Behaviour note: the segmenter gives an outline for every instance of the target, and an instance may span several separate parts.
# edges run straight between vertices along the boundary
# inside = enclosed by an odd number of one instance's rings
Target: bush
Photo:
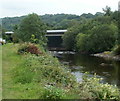
[[[45,86],[45,91],[43,93],[43,98],[46,99],[55,99],[53,100],[58,99],[56,100],[60,99],[63,99],[65,95],[65,91],[62,89],[51,86],[47,86],[46,88]]]
[[[114,55],[120,55],[120,45],[119,45],[115,46],[115,47],[112,52]]]
[[[22,57],[21,62],[14,68],[13,68],[11,73],[15,84],[20,84],[20,86],[24,86],[23,90],[24,89],[26,90],[24,91],[29,91],[29,94],[26,93],[26,95],[30,95],[27,97],[30,98],[31,97],[31,93],[33,93],[38,96],[44,99],[64,99],[71,98],[76,99],[76,97],[82,99],[116,99],[116,100],[120,99],[120,93],[118,88],[114,86],[108,84],[104,84],[100,83],[100,79],[95,77],[89,78],[85,75],[83,78],[83,80],[79,85],[76,81],[75,77],[66,69],[61,66],[58,60],[59,59],[54,58],[50,55],[46,53],[47,54],[37,56],[33,54],[26,54],[23,56]],[[27,85],[31,85],[32,84],[34,84],[34,86],[28,87]],[[72,96],[74,95],[79,95],[77,96]],[[38,88],[38,89],[36,88],[37,86]],[[35,98],[34,96],[33,98]],[[63,90],[64,89],[66,90]]]
[[[12,71],[14,71],[13,76],[15,80],[15,82],[25,83],[29,83],[33,81],[38,82],[42,82],[43,78],[46,79],[46,84],[50,82],[51,83],[59,84],[60,85],[66,87],[64,86],[69,86],[74,87],[75,83],[76,85],[76,80],[74,76],[69,71],[69,70],[62,67],[57,59],[52,57],[51,55],[47,54],[36,56],[33,54],[34,55],[28,54],[25,55],[25,60],[17,67]]]
[[[89,98],[90,99],[108,99],[106,100],[111,99],[116,99],[116,100],[120,99],[120,92],[118,88],[117,87],[106,83],[107,84],[100,83],[101,79],[102,78],[96,78],[96,74],[94,77],[89,78],[88,75],[85,74],[83,77],[83,80],[81,84],[80,82],[80,88],[81,90],[80,95],[85,99]]]
[[[18,53],[27,53],[36,54],[37,55],[42,54],[42,51],[41,53],[39,49],[35,44],[29,43],[25,43],[23,44],[22,44],[18,50]]]

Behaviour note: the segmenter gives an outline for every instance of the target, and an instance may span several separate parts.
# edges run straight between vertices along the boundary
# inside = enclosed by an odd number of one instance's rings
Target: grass
[[[2,84],[3,88],[3,93],[2,91],[3,95],[2,93],[3,100],[4,98],[8,99],[7,98],[9,99],[14,98],[16,94],[19,94],[15,92],[17,91],[14,90],[15,86],[12,79],[11,80],[11,75],[13,75],[9,72],[18,65],[19,65],[19,64],[21,60],[21,56],[17,56],[16,53],[15,55],[17,47],[13,45],[9,44],[5,44],[7,45],[4,45],[2,51],[3,51],[2,54],[2,65],[3,69],[2,72],[3,70],[2,75],[3,73],[2,78],[3,86]],[[9,93],[8,91],[9,89]]]
[[[64,89],[65,88],[67,89],[67,85],[66,88],[65,86],[67,82],[71,82],[71,78],[67,78],[72,74],[68,73],[65,72],[67,71],[63,68],[60,68],[60,65],[57,59],[53,58],[53,57],[46,53],[42,56],[40,57],[33,55],[27,54],[29,55],[18,55],[17,52],[19,45],[15,44],[16,45],[10,44],[5,44],[7,45],[3,45],[3,59],[2,57],[3,63],[2,62],[3,68],[3,93],[2,98],[5,99],[42,99],[44,95],[42,94],[46,94],[45,91],[45,86],[49,86],[50,84],[47,83],[52,83],[52,84],[56,82],[56,89],[59,88],[59,87]],[[31,68],[32,70],[35,68],[37,68],[37,72],[30,72]],[[16,72],[17,70],[17,74]],[[66,74],[66,78],[65,76]],[[75,81],[74,79],[73,81]],[[55,94],[57,94],[56,92]],[[19,72],[20,71],[22,72]],[[56,73],[58,74],[55,74]],[[69,81],[66,81],[67,80]]]
[[[14,83],[12,76],[13,76],[12,71],[15,68],[19,65],[23,63],[25,61],[25,57],[22,56],[17,54],[18,45],[17,44],[15,45],[11,44],[7,44],[3,46],[3,59],[2,57],[3,63],[2,62],[3,66],[3,75],[2,79],[3,83],[2,87],[3,89],[2,94],[3,92],[2,97],[4,99],[28,99],[26,98],[32,99],[30,98],[34,99],[40,97],[38,96],[40,92],[42,88],[40,87],[41,85],[37,83],[28,83],[26,84]],[[36,94],[37,92],[38,94]]]

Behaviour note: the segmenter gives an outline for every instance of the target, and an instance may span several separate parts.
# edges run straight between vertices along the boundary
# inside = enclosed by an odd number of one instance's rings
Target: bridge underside
[[[47,30],[47,34],[45,35],[48,39],[48,41],[47,45],[49,50],[62,51],[66,50],[65,49],[62,44],[63,42],[62,35],[63,37],[63,34],[68,30]]]
[[[47,36],[48,40],[48,41],[47,45],[49,50],[56,50],[54,51],[61,50],[62,51],[66,49],[62,46],[63,39],[62,41],[62,36]]]

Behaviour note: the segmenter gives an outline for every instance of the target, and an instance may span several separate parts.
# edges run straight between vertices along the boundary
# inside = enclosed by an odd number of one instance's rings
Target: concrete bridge
[[[47,45],[49,50],[57,50],[55,51],[59,50],[57,51],[61,50],[62,51],[66,49],[62,46],[63,41],[62,38],[62,37],[65,32],[67,32],[67,30],[48,30],[47,29],[45,37],[46,36],[48,38],[48,42]],[[10,36],[10,38],[12,38],[11,35],[15,33],[11,31],[9,32],[5,32],[5,34]]]
[[[67,30],[47,30],[47,34],[45,35],[48,39],[48,44],[47,42],[48,46],[48,49],[51,50],[57,50],[55,51],[60,50],[65,50],[65,49],[62,45],[63,42],[62,37],[65,32],[67,32]]]

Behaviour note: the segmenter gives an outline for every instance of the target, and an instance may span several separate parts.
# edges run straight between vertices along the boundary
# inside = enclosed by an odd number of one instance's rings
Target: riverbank
[[[5,44],[7,45],[3,45],[3,64],[3,83],[2,81],[3,87],[3,95],[3,99],[120,99],[119,93],[119,89],[115,86],[107,84],[101,84],[99,79],[95,77],[91,78],[88,78],[87,75],[84,76],[82,82],[77,82],[75,77],[71,73],[65,66],[60,64],[57,58],[54,58],[47,52],[42,51],[42,54],[38,55],[36,55],[28,53],[22,54],[18,54],[18,50],[21,45],[17,44]]]
[[[27,53],[23,54],[18,54],[17,52],[20,46],[22,45],[16,44],[5,44],[7,45],[3,45],[3,86],[2,98],[5,99],[65,99],[69,98],[72,99],[76,98],[78,99],[80,98],[79,94],[73,93],[75,92],[73,88],[77,84],[76,80],[69,70],[64,68],[59,62],[57,59],[58,58],[53,58],[51,55],[40,48],[40,49],[42,52],[43,53],[38,56],[35,56],[37,55]],[[72,88],[72,92],[71,90]]]
[[[120,55],[118,55],[114,56],[111,52],[107,51],[106,52],[94,54],[91,55],[93,56],[100,57],[111,60],[120,61]]]

